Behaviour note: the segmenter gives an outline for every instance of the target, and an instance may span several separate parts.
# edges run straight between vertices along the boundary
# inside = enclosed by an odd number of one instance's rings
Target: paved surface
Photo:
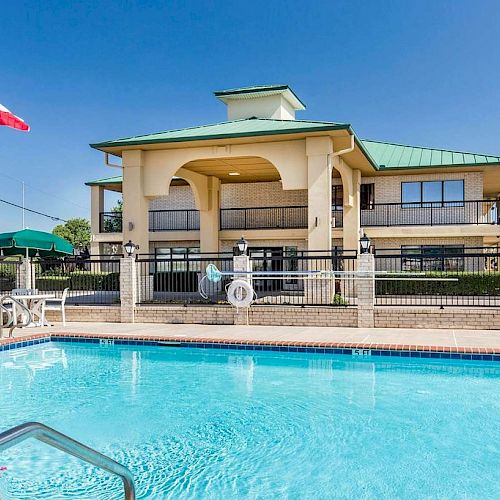
[[[454,348],[468,347],[473,348],[491,348],[500,351],[500,330],[391,329],[387,328],[363,328],[268,326],[210,325],[180,324],[133,324],[111,323],[68,323],[66,327],[56,323],[53,327],[21,329],[15,330],[15,338],[41,333],[98,334],[110,334],[123,336],[164,337],[183,339],[198,338],[215,340],[252,341],[265,341],[274,342],[279,341],[308,343],[317,342],[359,344],[375,344],[397,346],[438,346]]]

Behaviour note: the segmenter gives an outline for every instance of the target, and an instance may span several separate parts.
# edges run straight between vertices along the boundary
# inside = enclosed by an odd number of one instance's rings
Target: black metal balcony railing
[[[496,200],[479,200],[473,201],[373,204],[371,209],[361,209],[361,227],[379,226],[434,225],[483,224],[500,224],[499,212]],[[308,228],[307,206],[229,208],[220,210],[220,230],[275,229],[297,229]],[[150,232],[167,231],[184,231],[199,230],[200,226],[198,210],[154,210],[149,212],[149,228]],[[122,213],[105,212],[100,214],[100,233],[122,232]],[[343,211],[335,209],[332,212],[332,226],[339,228],[343,227]]]
[[[307,206],[290,206],[282,207],[264,207],[236,208],[220,209],[220,230],[241,229],[282,229],[307,228]]]
[[[365,227],[374,226],[386,226],[425,225],[498,224],[499,220],[497,205],[495,200],[476,200],[470,201],[428,202],[373,204],[371,209],[361,210],[361,226]]]
[[[119,212],[101,212],[100,214],[99,229],[100,233],[118,233],[122,232],[122,214]]]
[[[151,232],[166,231],[182,231],[199,230],[200,226],[198,210],[191,209],[189,210],[153,210],[149,212],[149,229]]]

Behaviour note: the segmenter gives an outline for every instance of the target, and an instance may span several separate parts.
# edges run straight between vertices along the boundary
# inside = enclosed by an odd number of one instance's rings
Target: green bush
[[[376,295],[436,295],[475,296],[479,295],[500,296],[500,273],[486,273],[482,274],[476,273],[446,273],[435,272],[431,273],[426,273],[425,278],[431,278],[429,281],[405,280],[376,281]],[[459,281],[432,281],[432,278],[452,278]]]
[[[86,271],[76,271],[70,273],[71,287],[72,290],[99,291],[115,291],[119,290],[119,285],[120,277],[119,273],[94,272]]]
[[[16,287],[16,273],[12,266],[2,265],[4,266],[0,266],[0,290],[5,291],[9,291]]]
[[[71,287],[70,282],[70,277],[66,276],[40,276],[35,279],[36,284],[36,288],[40,291],[62,291],[67,287]]]
[[[175,271],[173,272],[158,272],[154,274],[154,291],[159,292],[196,292],[198,289],[198,272],[194,271]]]

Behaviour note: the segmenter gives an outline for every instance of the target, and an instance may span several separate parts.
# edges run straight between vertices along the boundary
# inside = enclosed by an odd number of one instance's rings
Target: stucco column
[[[200,251],[215,253],[219,252],[219,221],[220,199],[220,181],[217,177],[211,176],[207,178],[207,187],[206,192],[200,193],[200,197],[206,197],[206,204],[202,207],[207,209],[200,209]]]
[[[91,236],[90,251],[91,255],[96,255],[100,254],[100,246],[98,242],[94,241],[94,235],[99,234],[100,232],[100,215],[104,210],[104,190],[102,186],[91,186]]]
[[[144,179],[145,175],[144,171],[145,153],[140,150],[123,151],[122,163],[123,165],[123,182],[122,186],[123,196],[123,245],[130,240],[139,246],[138,253],[145,254],[149,254],[149,199],[144,196]]]
[[[330,156],[333,150],[332,142],[329,137],[307,137],[306,142],[307,168],[308,182],[308,250],[330,250],[332,237],[332,215],[331,210],[332,192],[332,174],[330,162]]]
[[[343,212],[343,250],[359,250],[360,226],[360,195],[361,173],[358,169],[353,169],[342,160],[342,158],[334,157],[333,162],[334,168],[339,171],[342,180],[344,201]]]

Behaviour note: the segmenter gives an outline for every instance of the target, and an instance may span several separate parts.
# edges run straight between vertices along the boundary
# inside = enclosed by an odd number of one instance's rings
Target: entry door
[[[249,252],[252,262],[252,268],[253,272],[260,271],[264,272],[275,271],[283,271],[283,247],[250,247]],[[284,281],[281,279],[277,279],[253,278],[253,287],[258,292],[270,292],[283,290]]]

